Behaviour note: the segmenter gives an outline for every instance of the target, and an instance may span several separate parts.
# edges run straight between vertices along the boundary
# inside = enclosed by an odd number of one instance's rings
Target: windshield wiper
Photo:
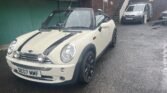
[[[62,27],[58,26],[44,26],[46,27],[42,27],[42,29],[60,29]]]
[[[74,27],[66,27],[63,29],[91,29],[88,27],[83,27],[79,26],[81,27],[77,26],[72,26]]]
[[[45,28],[50,29],[57,29],[61,27],[56,26],[50,26]]]

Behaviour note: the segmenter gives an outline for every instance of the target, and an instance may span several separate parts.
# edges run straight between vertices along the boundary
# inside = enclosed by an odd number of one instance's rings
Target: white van
[[[151,19],[153,14],[152,10],[152,6],[151,3],[138,3],[134,4],[130,4],[127,8],[123,15],[122,19],[121,20],[122,23],[129,22],[136,22],[147,23],[147,21]]]

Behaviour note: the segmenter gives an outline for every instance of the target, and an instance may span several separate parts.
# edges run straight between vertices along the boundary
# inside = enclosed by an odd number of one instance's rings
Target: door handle
[[[99,27],[98,31],[101,32],[102,31],[102,27]]]

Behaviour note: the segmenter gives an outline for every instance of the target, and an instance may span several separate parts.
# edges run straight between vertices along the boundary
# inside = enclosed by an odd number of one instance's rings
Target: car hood
[[[56,47],[54,46],[58,46],[62,43],[69,40],[69,39],[74,38],[75,38],[75,37],[77,33],[73,32],[69,32],[57,31],[53,30],[51,31],[46,31],[40,32],[33,34],[36,36],[32,36],[23,43],[20,47],[21,47],[20,51],[26,53],[31,52],[35,54],[37,54],[44,53],[44,52],[49,50],[50,52],[52,48],[52,50]],[[81,33],[80,35],[82,35]]]
[[[141,11],[134,11],[132,12],[125,12],[124,15],[132,15],[136,16],[139,15],[143,15],[143,12]]]
[[[26,40],[25,41],[24,43],[20,45],[20,51],[25,53],[32,52],[36,54],[38,54],[42,53],[47,49],[52,46],[56,43],[59,44],[68,39],[74,36],[75,33],[66,32],[51,30],[53,31],[45,31],[39,32],[38,30],[38,32],[34,34]]]

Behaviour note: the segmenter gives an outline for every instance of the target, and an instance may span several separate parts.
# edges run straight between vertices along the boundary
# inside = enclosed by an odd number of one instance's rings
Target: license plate
[[[133,18],[126,18],[126,20],[133,20]]]
[[[40,71],[36,70],[27,69],[21,68],[18,67],[17,69],[18,73],[22,74],[23,75],[35,77],[41,77],[41,75]]]

